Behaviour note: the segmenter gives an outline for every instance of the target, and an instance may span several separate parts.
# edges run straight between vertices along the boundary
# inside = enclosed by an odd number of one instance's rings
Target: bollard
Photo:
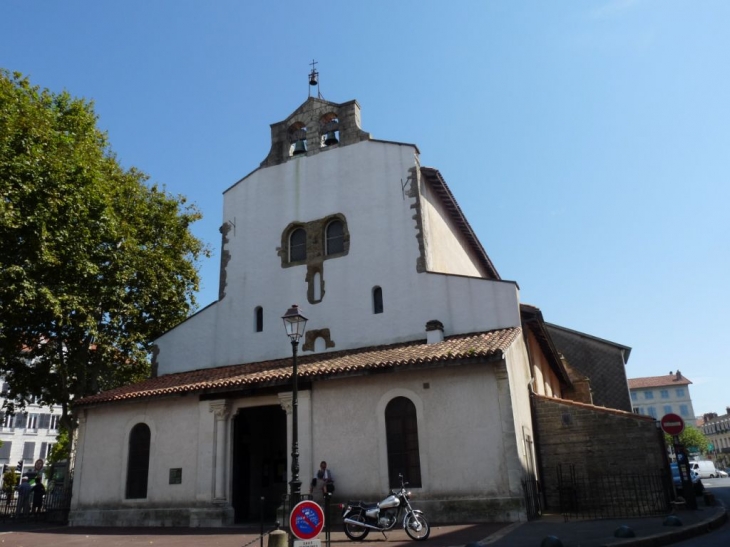
[[[625,525],[620,525],[614,532],[614,537],[621,538],[630,538],[635,537],[635,533],[630,527]]]
[[[563,543],[558,537],[554,536],[547,536],[541,541],[540,547],[563,547]]]
[[[281,530],[275,530],[269,534],[268,539],[268,547],[287,547],[288,543],[288,535],[285,531]]]
[[[669,515],[663,522],[664,527],[665,526],[681,526],[683,525],[681,520],[675,515]]]

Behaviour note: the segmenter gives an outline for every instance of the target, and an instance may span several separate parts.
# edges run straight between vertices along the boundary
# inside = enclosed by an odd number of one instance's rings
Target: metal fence
[[[616,518],[654,516],[665,514],[670,510],[671,492],[671,477],[665,472],[659,471],[642,474],[605,474],[586,476],[579,476],[575,471],[574,466],[558,466],[557,471],[560,511],[566,521],[570,519]]]
[[[0,521],[5,522],[10,520],[19,521],[42,520],[65,523],[68,519],[71,497],[71,489],[55,488],[45,494],[40,505],[34,505],[32,493],[20,497],[17,491],[4,492],[0,493]]]
[[[542,513],[538,480],[533,476],[529,476],[522,480],[523,492],[525,500],[526,510],[528,520],[534,520],[540,517]]]

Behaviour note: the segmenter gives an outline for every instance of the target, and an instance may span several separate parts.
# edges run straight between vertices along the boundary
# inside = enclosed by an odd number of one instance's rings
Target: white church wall
[[[423,191],[421,200],[424,235],[424,241],[427,251],[427,262],[426,266],[429,271],[479,277],[484,275],[480,264],[445,210],[442,203],[433,192],[429,184],[422,184]]]
[[[416,272],[419,255],[416,222],[406,183],[418,161],[413,146],[374,142],[365,142],[257,171],[225,193],[224,221],[235,224],[228,235],[231,258],[226,269],[226,297],[158,339],[159,374],[285,357],[290,353],[280,318],[292,303],[299,304],[310,321],[307,330],[329,328],[336,350],[400,342],[424,337],[425,322],[435,318],[444,323],[447,335],[520,325],[516,286],[511,283]],[[291,222],[320,219],[336,213],[344,214],[351,240],[348,255],[323,261],[324,296],[320,303],[307,302],[306,264],[283,268],[278,250],[283,232]],[[372,314],[372,288],[383,288],[384,314]],[[254,332],[254,309],[263,306],[264,331]],[[443,237],[434,232],[430,237]]]
[[[198,451],[195,446],[201,417],[197,400],[179,399],[162,399],[144,403],[103,406],[91,409],[80,433],[77,467],[83,474],[85,480],[75,480],[72,502],[72,509],[108,504],[122,504],[128,507],[172,504],[196,498],[200,470],[197,464]],[[142,500],[125,500],[129,447],[129,432],[137,423],[146,423],[151,429],[151,438],[147,498]],[[182,484],[169,484],[170,469],[182,469]],[[209,491],[211,479],[202,481]],[[210,499],[209,493],[204,498]]]
[[[506,450],[504,454],[510,485],[510,490],[517,495],[522,493],[522,481],[525,477],[529,467],[528,463],[534,454],[528,455],[527,451],[532,449],[527,438],[534,443],[534,434],[532,430],[532,420],[528,385],[531,379],[529,360],[523,335],[520,336],[505,353],[508,372],[512,415],[507,417],[506,421],[513,430],[514,448],[513,452]]]
[[[492,370],[493,364],[484,364],[404,372],[387,376],[382,374],[349,378],[317,383],[312,394],[314,411],[313,432],[314,462],[326,460],[336,476],[338,497],[359,496],[375,500],[389,491],[384,411],[387,403],[397,396],[407,397],[414,403],[417,412],[422,488],[414,488],[416,500],[471,497],[476,490],[487,495],[505,491],[504,477],[496,472],[493,462],[502,458],[500,422],[492,418],[498,413],[496,384]]]

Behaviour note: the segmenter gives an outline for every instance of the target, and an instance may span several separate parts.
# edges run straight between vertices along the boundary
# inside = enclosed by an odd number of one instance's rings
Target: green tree
[[[702,454],[706,454],[708,452],[709,442],[703,433],[698,429],[689,425],[685,425],[685,427],[679,438],[680,441],[687,449],[692,448],[697,448]],[[665,441],[668,446],[673,446],[673,438],[670,436],[665,434]]]
[[[162,188],[147,183],[148,177],[136,168],[124,169],[111,151],[106,134],[98,129],[92,102],[33,86],[23,75],[0,69],[0,371],[10,386],[7,411],[14,412],[35,395],[44,404],[61,405],[61,427],[72,433],[75,427],[71,401],[149,376],[151,341],[184,319],[195,307],[194,293],[198,290],[198,259],[209,254],[207,247],[190,233],[189,226],[201,217],[197,209],[180,196],[172,196]]]

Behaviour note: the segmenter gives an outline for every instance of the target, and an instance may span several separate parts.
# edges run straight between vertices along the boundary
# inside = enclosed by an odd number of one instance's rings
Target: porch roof
[[[386,346],[378,346],[333,352],[299,355],[298,360],[298,379],[305,381],[364,374],[382,371],[444,365],[504,358],[504,353],[517,338],[521,331],[520,327],[515,327],[491,331],[451,336],[438,343],[426,344],[424,339]],[[293,359],[289,358],[197,370],[154,377],[144,381],[110,390],[75,401],[74,408],[117,402],[149,399],[170,395],[203,394],[291,384]]]

